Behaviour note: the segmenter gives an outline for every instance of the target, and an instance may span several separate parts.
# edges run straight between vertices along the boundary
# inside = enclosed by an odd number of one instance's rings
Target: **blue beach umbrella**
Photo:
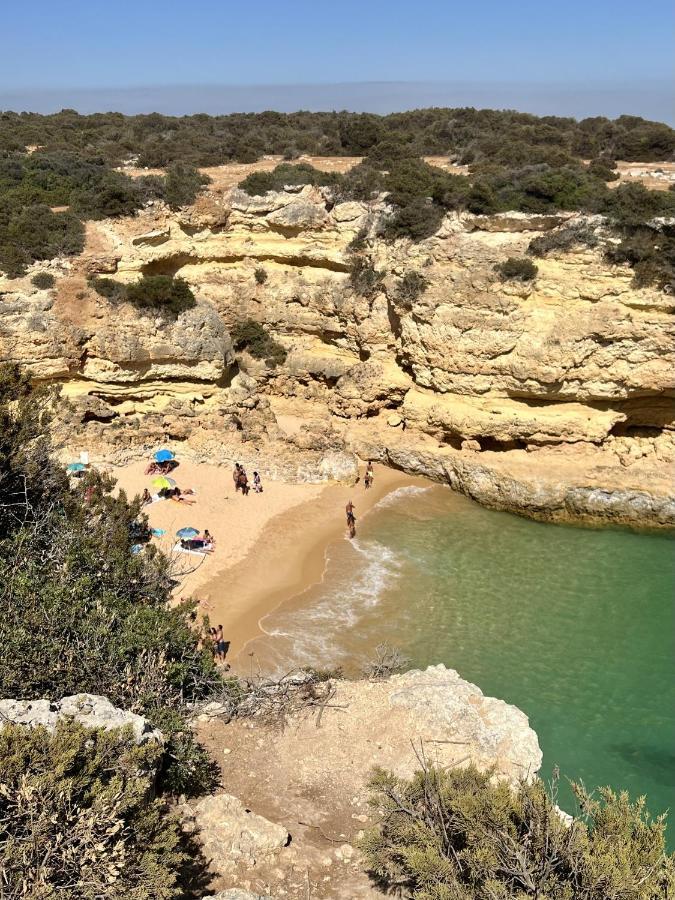
[[[182,539],[189,539],[197,537],[200,531],[192,527],[184,527],[177,531],[177,536]]]
[[[161,449],[156,451],[154,455],[155,460],[159,462],[164,462],[174,460],[175,456],[173,452],[167,449]]]
[[[67,471],[70,472],[75,473],[84,471],[86,467],[83,463],[79,462],[75,462],[67,465]]]

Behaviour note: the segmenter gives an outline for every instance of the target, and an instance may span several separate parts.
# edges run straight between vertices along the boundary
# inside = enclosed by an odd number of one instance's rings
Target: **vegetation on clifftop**
[[[665,855],[665,819],[650,820],[642,799],[632,804],[627,796],[604,789],[592,797],[580,786],[574,786],[582,814],[570,823],[563,821],[542,781],[522,782],[514,792],[506,782],[493,783],[490,773],[482,773],[472,766],[448,770],[425,768],[408,781],[379,770],[374,777],[372,805],[381,824],[368,832],[360,844],[373,875],[383,889],[402,890],[415,900],[537,900],[664,900],[675,890],[675,857]]]

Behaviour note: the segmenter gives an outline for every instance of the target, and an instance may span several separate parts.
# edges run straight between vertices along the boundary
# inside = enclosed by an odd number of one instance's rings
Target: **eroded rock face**
[[[137,744],[162,740],[161,732],[153,728],[144,717],[116,707],[105,697],[83,693],[65,697],[58,701],[43,699],[31,701],[10,699],[0,700],[0,725],[5,722],[10,722],[28,727],[44,726],[50,731],[54,730],[59,719],[70,718],[88,728],[102,728],[108,730],[130,726]]]
[[[603,223],[597,216],[586,222],[601,238],[598,249],[579,249],[537,260],[538,276],[530,283],[500,282],[494,267],[509,256],[523,256],[532,238],[580,216],[504,213],[494,217],[449,214],[435,236],[416,244],[403,240],[388,244],[372,236],[386,207],[382,200],[334,203],[329,187],[292,186],[257,198],[235,189],[206,191],[192,207],[173,214],[159,203],[130,219],[88,224],[86,252],[75,262],[56,263],[57,288],[50,292],[35,291],[28,278],[0,283],[0,356],[29,366],[39,379],[61,381],[76,410],[67,420],[67,435],[82,434],[84,445],[105,443],[109,452],[168,439],[184,441],[204,453],[209,445],[264,442],[271,469],[287,471],[290,448],[299,454],[297,470],[319,472],[316,454],[367,447],[362,425],[367,420],[376,458],[404,462],[410,471],[429,472],[488,504],[508,509],[516,492],[522,496],[514,508],[527,513],[553,503],[551,517],[576,518],[604,506],[608,519],[661,525],[668,518],[673,489],[662,489],[675,423],[675,298],[652,288],[635,289],[629,268],[610,266],[603,257]],[[125,283],[144,273],[181,274],[200,297],[198,307],[171,321],[140,314],[125,304],[112,306],[89,291],[83,274],[111,273]],[[288,354],[285,363],[272,368],[244,353],[233,354],[228,332],[245,318],[259,321]],[[384,278],[368,298],[351,288],[349,242],[366,233],[366,255]],[[547,479],[543,455],[532,455],[527,464],[537,488],[530,490],[515,452],[555,446],[570,453],[563,500],[554,478]],[[324,430],[283,435],[269,402],[278,398],[297,404],[297,416],[324,423]],[[424,276],[426,290],[406,294],[404,276],[412,271]],[[403,451],[394,433],[405,428],[408,448],[417,436],[417,452]],[[443,453],[461,449],[462,443],[473,451],[449,465]],[[375,424],[380,415],[397,424],[386,432]],[[254,277],[260,267],[268,276],[262,285]],[[239,381],[242,375],[250,380],[244,396]],[[636,498],[640,490],[653,499],[645,504]],[[427,437],[439,443],[432,454]]]

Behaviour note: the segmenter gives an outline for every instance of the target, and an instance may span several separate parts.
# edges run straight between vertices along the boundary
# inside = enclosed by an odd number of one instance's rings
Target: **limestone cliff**
[[[386,203],[335,202],[328,189],[307,186],[254,197],[216,184],[191,207],[174,214],[158,203],[130,219],[89,223],[85,253],[71,264],[60,260],[50,265],[58,280],[54,291],[37,291],[28,279],[0,280],[0,356],[28,365],[38,378],[60,382],[74,407],[63,418],[69,444],[107,448],[107,452],[140,452],[158,440],[182,440],[188,453],[248,456],[270,474],[312,478],[350,474],[350,454],[366,455],[447,482],[484,503],[545,518],[609,521],[656,526],[675,524],[671,479],[675,412],[675,297],[655,289],[635,289],[629,268],[608,266],[601,245],[611,239],[597,218],[587,222],[601,238],[599,249],[581,249],[540,260],[537,279],[528,283],[504,283],[495,276],[494,264],[525,252],[532,236],[577,217],[510,214],[490,217],[450,214],[436,235],[415,245],[406,239],[389,244],[375,237],[377,221],[386,213]],[[173,320],[141,314],[126,304],[110,304],[87,286],[86,275],[105,274],[128,283],[144,273],[181,274],[198,294],[198,306]],[[287,350],[287,361],[274,369],[232,349],[228,331],[247,317],[260,321]],[[366,258],[383,277],[366,298],[351,287],[349,243],[359,234]],[[416,296],[405,292],[405,274],[421,273],[428,287]],[[260,285],[253,274],[261,267],[268,277]]]

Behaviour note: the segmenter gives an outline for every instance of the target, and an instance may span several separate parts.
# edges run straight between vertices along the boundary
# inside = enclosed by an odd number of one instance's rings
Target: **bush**
[[[103,290],[110,293],[109,299],[123,299],[142,309],[164,311],[177,315],[181,312],[196,307],[196,302],[193,292],[185,280],[179,277],[174,277],[163,275],[144,276],[137,282],[124,286],[122,290],[110,286],[111,279],[99,279],[95,282],[101,287],[100,282],[105,282]]]
[[[19,201],[0,198],[0,267],[11,277],[18,277],[24,274],[27,266],[36,261],[46,261],[60,255],[68,256],[80,253],[84,245],[84,227],[77,217],[68,212],[54,213],[47,205],[33,205],[25,206]]]
[[[411,309],[414,303],[419,297],[423,293],[428,289],[428,281],[419,271],[410,271],[405,273],[398,284],[397,293],[397,298],[406,308]]]
[[[270,191],[282,191],[286,185],[319,185],[323,186],[339,184],[341,179],[339,174],[319,170],[306,163],[292,164],[283,162],[270,172],[256,172],[249,175],[239,183],[239,188],[252,196],[257,196]]]
[[[385,273],[381,271],[376,270],[370,261],[358,255],[353,261],[350,267],[349,277],[350,285],[355,292],[365,297],[372,297],[380,290]]]
[[[482,773],[472,766],[465,769],[444,770],[426,769],[407,781],[379,770],[372,781],[372,805],[381,824],[367,833],[360,844],[372,873],[383,889],[402,891],[414,900],[501,900],[535,898],[550,900],[627,900],[663,900],[675,887],[675,859],[665,854],[665,819],[651,820],[645,810],[643,798],[632,804],[625,793],[618,796],[608,789],[601,789],[597,800],[575,785],[583,816],[568,826],[562,821],[541,781],[521,782],[514,791],[505,782],[493,783],[490,772]]]
[[[264,360],[269,367],[273,368],[285,361],[287,354],[285,348],[271,337],[265,330],[261,324],[253,320],[249,319],[236,325],[231,334],[234,348],[238,351],[247,350],[254,358]]]
[[[265,269],[261,267],[257,267],[254,272],[254,277],[257,284],[260,285],[264,284],[267,281],[268,277],[267,273]]]
[[[199,193],[210,180],[207,176],[201,174],[195,167],[176,162],[168,166],[161,194],[171,209],[175,210],[193,203]]]
[[[396,210],[392,218],[387,221],[384,227],[384,236],[390,239],[403,238],[407,237],[414,241],[426,239],[436,233],[441,226],[445,213],[444,209],[433,202],[417,197]]]
[[[93,288],[99,295],[112,302],[120,302],[126,299],[127,287],[126,285],[113,279],[100,277],[93,277],[88,280],[89,286]]]
[[[136,746],[130,732],[95,730],[61,720],[52,735],[46,729],[7,725],[0,732],[0,882],[5,900],[22,900],[27,897],[116,898],[127,896],[139,900],[170,900],[181,897],[189,879],[191,889],[203,889],[209,880],[205,867],[197,874],[198,855],[181,829],[179,819],[154,795],[153,782],[163,749],[155,743]]]
[[[564,253],[579,245],[591,248],[596,247],[600,241],[592,229],[584,226],[572,225],[547,232],[531,240],[528,246],[527,253],[537,257],[544,257],[551,253]]]
[[[32,276],[31,283],[40,290],[46,290],[54,287],[55,283],[55,278],[53,274],[46,272],[39,272]]]
[[[511,280],[530,281],[534,279],[538,272],[538,268],[530,259],[510,257],[508,259],[495,265],[495,269],[503,280]]]
[[[645,226],[636,228],[623,230],[620,244],[608,246],[605,256],[608,261],[615,264],[627,263],[634,269],[634,282],[636,287],[655,285],[660,288],[675,291],[675,228],[666,226],[660,229],[654,229]]]
[[[214,779],[202,751],[185,743],[188,704],[225,688],[207,649],[200,649],[191,618],[191,605],[171,605],[172,573],[167,559],[151,545],[135,556],[131,550],[139,522],[144,525],[139,499],[129,503],[123,491],[116,494],[114,480],[91,471],[72,490],[63,469],[51,461],[48,431],[54,396],[45,389],[33,389],[29,378],[13,366],[0,367],[0,585],[0,696],[34,699],[84,692],[105,695],[115,704],[143,714],[167,732],[173,753],[168,758],[167,786],[198,791],[201,775],[209,776],[200,789],[211,788]],[[195,754],[202,753],[202,763],[195,764]]]

